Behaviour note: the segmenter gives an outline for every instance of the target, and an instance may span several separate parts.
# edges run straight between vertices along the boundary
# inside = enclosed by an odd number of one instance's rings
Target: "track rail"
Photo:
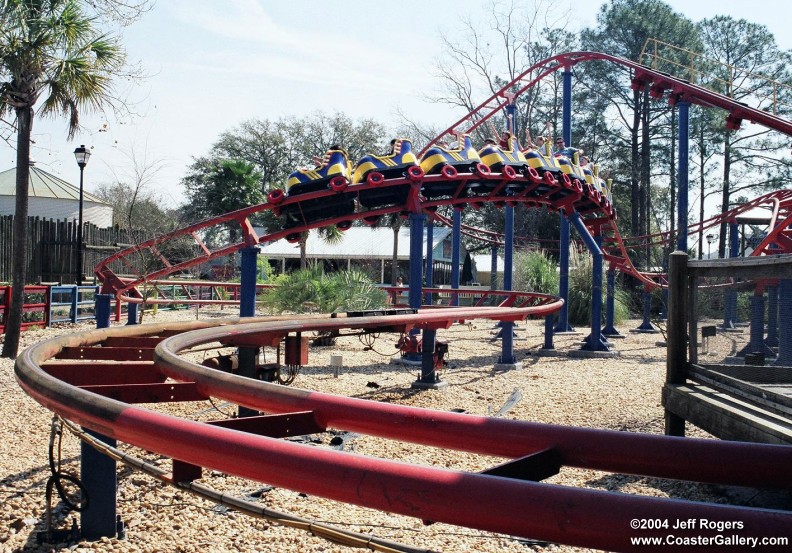
[[[362,329],[403,332],[410,328],[444,328],[456,320],[491,317],[510,321],[559,309],[559,301],[529,308],[456,308],[424,310],[417,314],[379,317],[231,320],[160,325],[139,325],[98,330],[62,337],[35,345],[22,353],[15,366],[17,381],[37,402],[75,423],[115,439],[171,458],[179,463],[208,468],[331,499],[433,521],[559,543],[618,551],[640,550],[628,537],[653,534],[629,529],[633,518],[741,520],[750,535],[771,536],[792,525],[792,513],[613,493],[536,482],[567,466],[674,479],[792,489],[792,477],[787,469],[792,461],[792,448],[576,428],[428,410],[330,395],[242,378],[190,363],[178,353],[217,341],[230,346],[271,344],[288,333],[316,330]],[[425,466],[318,448],[260,435],[277,426],[308,434],[332,428],[495,457],[492,469],[479,473]],[[196,400],[214,396],[271,414],[263,417],[225,421],[198,423],[135,406],[137,402]],[[125,341],[138,351],[146,338],[152,342],[145,351],[151,365],[134,379],[129,370],[108,369],[93,353]],[[679,531],[678,536],[701,534],[701,530]],[[64,360],[80,355],[82,362]]]

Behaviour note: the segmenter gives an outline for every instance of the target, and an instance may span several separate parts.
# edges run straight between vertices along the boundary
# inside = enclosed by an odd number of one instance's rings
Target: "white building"
[[[79,186],[75,186],[35,166],[31,166],[28,191],[29,197],[28,216],[56,220],[78,221],[79,217]],[[83,192],[83,221],[101,228],[111,227],[113,223],[113,207],[90,193]],[[14,215],[16,196],[16,167],[0,173],[0,216]]]
[[[365,267],[371,274],[379,277],[380,282],[391,282],[391,269],[394,239],[392,229],[386,228],[352,227],[343,233],[343,239],[336,243],[328,243],[322,240],[317,231],[312,230],[306,244],[306,256],[309,262],[323,262],[328,269],[348,269]],[[434,273],[433,280],[434,284],[447,284],[450,280],[451,258],[451,228],[435,227],[433,233],[433,247]],[[269,261],[277,273],[281,273],[298,268],[300,260],[300,246],[283,239],[260,246],[260,251]],[[409,227],[402,227],[399,232],[397,249],[398,273],[407,282],[409,274],[410,232]],[[425,258],[426,246],[426,234],[424,233],[422,252]],[[467,253],[463,246],[460,258],[460,263],[464,260]],[[485,270],[489,270],[489,264]]]

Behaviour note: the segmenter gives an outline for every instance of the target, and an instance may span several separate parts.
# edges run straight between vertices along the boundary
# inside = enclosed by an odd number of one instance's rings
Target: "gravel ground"
[[[633,320],[619,326],[626,338],[614,342],[621,356],[607,359],[576,359],[533,355],[542,344],[543,321],[520,323],[514,348],[524,368],[514,371],[493,371],[493,365],[500,351],[500,341],[493,341],[494,324],[484,320],[438,332],[438,340],[449,341],[449,365],[440,377],[451,385],[447,389],[418,392],[410,388],[418,370],[389,362],[395,351],[395,336],[383,335],[368,349],[355,337],[341,337],[334,346],[310,349],[310,365],[303,368],[292,386],[381,401],[445,410],[462,409],[474,414],[494,415],[513,397],[520,397],[504,417],[548,423],[661,434],[664,420],[659,396],[665,373],[665,348],[655,344],[663,335],[630,333],[641,321]],[[67,548],[76,551],[159,552],[344,552],[353,550],[296,530],[240,514],[161,483],[120,464],[119,468],[118,510],[127,526],[126,538],[57,546],[36,544],[36,533],[45,527],[45,484],[49,474],[47,455],[51,414],[23,393],[14,379],[12,361],[0,358],[0,495],[3,505],[0,527],[0,551],[50,551]],[[266,507],[417,547],[446,552],[474,552],[587,551],[580,548],[542,544],[441,524],[425,526],[418,520],[342,504],[206,471],[202,483],[241,496],[255,494]],[[672,497],[719,502],[735,502],[722,488],[566,468],[548,482],[662,497]],[[357,437],[346,443],[360,453],[477,472],[498,463],[497,459],[455,454],[439,449],[392,442],[370,437]],[[196,419],[223,417],[216,409],[230,414],[234,407],[218,401],[186,403],[166,408],[170,411]],[[740,334],[720,334],[710,340],[711,361],[718,361],[749,339],[747,330]],[[90,324],[26,331],[22,337],[23,348],[60,334],[90,329]],[[145,322],[228,315],[204,307],[198,315],[194,310],[147,313]],[[77,438],[65,435],[62,452],[64,470],[79,473]],[[555,336],[555,344],[560,354],[578,348],[582,335]],[[66,513],[54,498],[53,524],[63,528],[79,515]],[[336,378],[328,364],[331,355],[343,355],[344,367]],[[170,463],[124,445],[130,453],[147,458],[169,470]],[[689,436],[708,437],[703,431],[689,427]],[[320,437],[326,445],[333,435]]]

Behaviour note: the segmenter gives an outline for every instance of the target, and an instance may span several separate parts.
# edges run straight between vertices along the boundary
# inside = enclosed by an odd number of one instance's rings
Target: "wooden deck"
[[[721,439],[775,444],[792,445],[792,367],[723,365],[702,364],[698,363],[696,296],[698,280],[703,277],[739,277],[755,282],[759,279],[792,279],[792,255],[767,256],[759,258],[729,259],[710,261],[689,261],[685,252],[673,252],[670,257],[669,284],[668,350],[666,382],[662,391],[662,401],[665,411],[665,434],[681,436],[685,435],[685,424],[690,423]],[[792,324],[790,320],[783,318],[779,309],[779,327]],[[780,346],[787,355],[792,344],[782,342]]]
[[[691,365],[688,374],[689,381],[683,384],[667,384],[663,390],[663,406],[670,412],[721,439],[792,445],[792,368],[777,367],[720,365]]]

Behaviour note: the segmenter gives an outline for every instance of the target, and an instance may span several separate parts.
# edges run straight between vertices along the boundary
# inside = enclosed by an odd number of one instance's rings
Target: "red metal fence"
[[[23,331],[31,327],[43,327],[47,326],[49,311],[49,286],[31,285],[24,288],[23,318],[21,327]],[[6,318],[11,305],[11,286],[0,286],[0,334],[5,333]]]

